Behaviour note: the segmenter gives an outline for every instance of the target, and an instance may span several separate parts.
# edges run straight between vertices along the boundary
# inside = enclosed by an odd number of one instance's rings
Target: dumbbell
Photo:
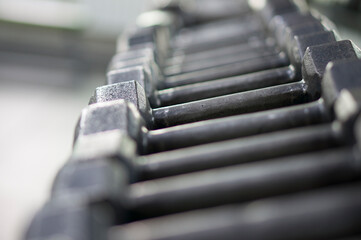
[[[191,52],[201,51],[204,46],[209,46],[206,43],[210,41],[210,40],[216,44],[220,44],[222,42],[218,33],[218,29],[221,27],[223,29],[221,39],[230,39],[226,36],[231,36],[236,34],[233,38],[237,37],[237,41],[239,42],[239,38],[237,35],[249,35],[248,33],[252,32],[256,32],[263,28],[260,24],[260,22],[256,16],[248,16],[243,19],[236,18],[228,20],[224,20],[213,23],[209,23],[201,27],[197,26],[192,30],[183,30],[183,32],[186,31],[187,35],[181,34],[177,36],[174,42],[190,42],[192,47]],[[119,42],[120,45],[134,45],[143,44],[147,42],[151,42],[155,41],[155,37],[154,33],[150,30],[158,28],[146,28],[145,30],[141,29],[134,33],[133,36],[128,34],[128,39],[121,39],[122,41]],[[193,32],[197,32],[197,36],[195,40],[192,36]],[[208,47],[212,49],[217,46],[212,45]],[[120,47],[121,50],[128,49],[125,47]],[[199,41],[201,43],[196,45],[195,41]],[[174,24],[170,24],[171,27]],[[217,39],[212,39],[215,37]],[[188,32],[192,32],[191,34]],[[127,44],[124,42],[128,42]]]
[[[276,240],[296,239],[300,240],[319,239],[332,239],[355,240],[360,238],[347,238],[360,233],[361,223],[361,187],[360,182],[350,184],[345,184],[340,186],[313,191],[304,192],[297,194],[277,197],[243,204],[224,206],[216,208],[195,211],[169,216],[136,222],[112,228],[109,234],[109,240],[126,240],[130,239],[147,240],[177,240],[181,239],[198,240],[228,239],[233,240],[244,238],[248,240]]]
[[[200,24],[204,22],[211,22],[216,20],[221,19],[227,18],[235,16],[242,16],[250,14],[250,9],[248,5],[247,1],[232,1],[222,2],[215,0],[211,1],[205,0],[188,0],[184,1],[157,1],[161,3],[154,6],[162,10],[181,12],[179,14],[182,16],[185,26],[192,25],[196,25]]]
[[[336,111],[339,121],[329,126],[298,129],[292,132],[293,134],[288,133],[283,135],[281,134],[274,134],[269,136],[268,141],[269,147],[266,151],[262,142],[262,137],[251,139],[245,139],[244,143],[247,143],[242,147],[257,155],[260,151],[263,154],[270,154],[266,152],[271,150],[271,155],[266,156],[271,158],[272,152],[280,153],[277,151],[284,148],[283,153],[291,148],[291,149],[298,145],[298,149],[304,147],[307,143],[311,146],[315,146],[315,144],[322,145],[326,143],[327,147],[336,138],[340,138],[339,123],[344,122],[344,127],[348,129],[348,124],[353,125],[353,119],[357,116],[360,109],[358,100],[360,89],[355,89],[348,91],[338,84],[335,84],[331,81],[325,81],[324,85],[331,89],[327,97],[332,102],[339,94],[339,97],[336,102]],[[118,158],[109,148],[114,147],[114,151],[122,155],[121,160],[129,165],[133,164],[125,159],[130,156],[124,156],[125,153],[129,153],[130,149],[132,149],[131,144],[127,141],[125,137],[118,137],[118,141],[114,141],[114,138],[108,136],[114,136],[114,132],[109,132],[103,136],[99,135],[90,135],[84,138],[80,141],[75,149],[74,156],[76,158],[95,159],[107,159]],[[169,152],[162,158],[158,156],[153,156],[153,165],[151,164],[147,166],[144,164],[150,164],[144,158],[136,161],[142,166],[146,166],[150,172],[163,171],[169,174],[168,170],[174,169],[178,172],[179,168],[184,168],[185,161],[182,161],[179,157],[179,155]],[[218,158],[219,163],[221,160],[223,165],[228,160],[227,158],[230,154],[226,155],[227,150],[232,149],[228,146],[230,142],[223,143],[223,147],[216,150],[213,146],[207,146],[208,153],[202,161],[209,166],[214,164],[212,157]],[[189,154],[183,150],[184,159],[187,159],[190,164],[193,168],[200,163],[200,162],[189,156],[200,156],[194,148],[189,150],[193,153]],[[343,162],[345,159],[344,150],[342,150],[340,155],[333,152],[328,156],[335,156]],[[329,73],[330,78],[343,73],[338,71],[337,70]],[[309,161],[312,163],[318,163],[314,159],[319,159],[321,155],[317,155]],[[238,156],[238,158],[250,160],[251,155]],[[351,79],[344,84],[347,86],[352,85],[354,79]],[[352,142],[351,136],[346,136],[344,140]],[[277,144],[282,136],[283,138],[280,149]],[[175,161],[168,162],[172,157],[172,155],[176,157]],[[120,146],[126,147],[127,151],[121,151]],[[222,158],[218,155],[214,157],[215,151],[222,155]],[[345,110],[343,106],[355,106]],[[268,167],[267,169],[281,169],[278,167]],[[349,148],[346,152],[353,154],[353,152]],[[314,135],[307,139],[308,134]],[[107,151],[98,151],[101,149],[107,149]],[[163,169],[168,164],[169,169]],[[228,172],[224,176],[231,176]],[[195,175],[189,179],[196,179]],[[242,176],[242,174],[237,174],[234,176]],[[311,172],[308,168],[305,172]],[[325,160],[331,158],[326,156]],[[258,146],[258,151],[254,149]],[[299,152],[304,152],[304,148]],[[355,159],[350,162],[355,163]],[[262,165],[260,169],[265,169]],[[167,180],[165,182],[169,183],[171,181]],[[300,162],[298,159],[294,162]],[[110,129],[102,129],[103,131]],[[294,145],[290,143],[294,141]],[[231,154],[235,154],[233,150]],[[288,169],[284,172],[289,172]],[[338,168],[340,166],[336,164]],[[274,174],[277,176],[280,174]],[[223,153],[220,149],[224,151]],[[303,176],[302,174],[298,176]],[[201,177],[200,179],[205,179]]]
[[[169,76],[168,75],[164,84],[166,88],[179,86],[193,83],[198,82],[207,81],[219,78],[237,75],[267,69],[284,66],[290,62],[286,61],[282,58],[283,51],[280,56],[272,56],[257,58],[246,60],[240,62],[228,63],[227,65],[211,66],[213,67],[204,69],[196,70],[189,72],[180,73],[176,75]],[[310,33],[318,31],[323,31],[322,27],[320,23],[304,24],[308,27],[302,29]],[[311,29],[310,25],[316,25],[317,27]]]
[[[278,15],[282,15],[288,13],[296,13],[304,9],[300,9],[300,8],[299,4],[298,6],[295,1],[283,0],[267,0],[266,2],[265,0],[265,5],[260,11],[260,15],[261,15],[264,22],[267,23],[271,21],[274,16]]]
[[[289,61],[282,58],[286,57],[281,52],[281,58],[277,57],[274,59],[275,56],[270,56],[266,58],[259,59],[255,58],[253,59],[244,59],[244,57],[235,57],[242,61],[241,67],[235,68],[231,68],[239,73],[231,73],[230,71],[226,71],[226,74],[232,76],[236,74],[243,73],[252,72],[284,65]],[[195,72],[192,73],[198,78],[188,79],[182,80],[182,77],[178,78],[174,81],[170,77],[162,84],[161,88],[168,88],[191,83],[192,82],[198,82],[207,81],[213,79],[217,79],[217,77],[211,73],[216,69],[207,69],[206,74],[208,76],[204,80],[201,75],[199,75]],[[317,22],[312,24],[317,27],[312,29],[308,23],[307,28],[302,28],[302,31],[299,31],[298,34],[303,34],[318,30],[322,30],[322,25],[316,21]],[[110,65],[110,70],[125,67],[130,65],[126,62],[117,62],[117,55]],[[316,35],[311,37],[317,40],[313,40],[315,44],[325,43],[323,39],[327,38],[320,33],[318,33],[318,40]],[[216,61],[212,62],[205,62],[206,66],[211,66],[219,63],[217,59]],[[334,41],[333,33],[328,33],[324,32],[323,34],[327,34],[330,36],[327,41]],[[235,59],[229,58],[223,58],[222,62],[231,62]],[[223,69],[224,65],[218,67]],[[314,22],[315,22],[315,18],[311,18]],[[305,49],[299,49],[304,52]],[[222,74],[220,71],[216,74]],[[200,67],[202,64],[197,63]],[[309,30],[305,32],[305,29],[309,29]],[[115,73],[114,71],[109,74]],[[237,63],[231,63],[234,65]],[[192,65],[191,68],[195,68]],[[220,75],[221,78],[224,75]],[[300,61],[300,59],[297,60]],[[281,62],[278,61],[281,60]],[[195,67],[198,68],[198,66]]]
[[[184,149],[144,156],[134,162],[144,179],[149,179],[235,164],[245,161],[253,161],[316,150],[342,145],[352,140],[353,132],[352,127],[353,119],[358,113],[357,106],[357,98],[359,94],[360,84],[359,78],[360,60],[337,62],[328,70],[323,81],[323,94],[326,108],[321,101],[303,108],[284,109],[278,112],[261,113],[236,119],[226,119],[223,123],[220,118],[217,122],[201,122],[188,126],[159,130],[154,133],[146,131],[141,122],[136,111],[131,111],[131,105],[127,107],[123,101],[103,103],[96,107],[95,105],[84,111],[78,129],[78,135],[83,136],[116,129],[120,130],[136,141],[140,152],[147,151],[147,146],[172,147],[187,146],[189,140],[190,145],[238,137],[262,132],[263,123],[266,123],[265,130],[270,131],[290,127],[296,122],[305,123],[309,118],[304,118],[302,112],[309,112],[312,108],[318,119],[326,117],[328,111],[320,110],[334,107],[336,114],[335,121],[331,124],[325,124],[272,133],[189,148],[185,152]],[[280,119],[280,124],[287,123],[287,125],[266,126],[269,118],[275,118],[276,123]],[[352,106],[355,112],[345,113],[341,106]],[[226,128],[230,124],[240,128],[235,131]],[[298,116],[290,115],[298,112]]]
[[[310,16],[305,16],[303,17],[307,19],[308,17],[308,20],[312,19],[313,20],[315,19],[310,18]],[[201,43],[204,45],[204,42]],[[197,36],[198,38],[198,35]]]
[[[326,99],[326,107],[322,100],[313,103],[283,108],[269,111],[212,120],[178,126],[152,131],[146,131],[142,133],[143,138],[147,139],[145,146],[138,136],[134,136],[138,144],[141,153],[147,153],[155,151],[161,151],[205,143],[247,136],[254,134],[261,133],[307,125],[325,122],[331,120],[327,113],[332,103]],[[127,119],[120,121],[117,115],[112,115],[112,113],[120,112],[119,108],[130,112],[134,123],[140,120],[139,114],[130,107],[123,103],[112,103],[105,105],[99,104],[91,106],[83,112],[78,130],[83,127],[85,121],[95,113],[100,112],[96,116],[99,120],[90,120],[97,122],[104,118],[108,119],[114,119],[115,126],[107,125],[111,128],[117,128],[117,122],[127,122]],[[338,65],[347,69],[348,74],[344,73],[350,79],[355,79],[358,75],[357,61],[352,64],[348,62]],[[344,76],[338,76],[331,79],[336,82],[343,81]],[[142,120],[137,126],[145,131],[142,127]],[[229,126],[235,127],[239,131],[233,131]],[[323,95],[327,94],[327,89],[323,93]]]
[[[194,26],[183,28],[175,34],[171,41],[171,48],[177,51],[193,52],[191,51],[194,50],[198,52],[211,49],[211,46],[217,48],[215,47],[225,46],[231,44],[236,44],[242,42],[247,35],[256,37],[256,38],[260,39],[264,38],[265,29],[263,24],[258,16],[254,15],[247,15],[249,16],[244,16],[221,20]],[[216,33],[220,30],[218,29],[222,29],[222,35]]]
[[[168,76],[183,74],[213,67],[227,64],[228,63],[232,63],[243,60],[245,58],[241,58],[237,52],[225,55],[224,55],[214,59],[206,59],[199,63],[192,62],[188,63],[184,63],[181,65],[169,66],[164,69],[164,74]],[[275,36],[279,40],[278,45],[285,49],[285,42],[290,42],[295,35],[299,35],[313,33],[321,31],[324,31],[324,28],[320,21],[316,19],[310,15],[304,15],[298,14],[292,17],[304,20],[305,21],[297,24],[289,24],[287,27],[283,25],[283,28],[288,29],[287,34],[277,35],[276,33]],[[254,54],[254,56],[259,58],[265,56],[270,53],[265,52],[263,55],[258,54]],[[300,15],[302,17],[297,17]]]
[[[227,78],[210,81],[202,83],[190,84],[173,88],[156,91],[154,89],[158,84],[152,77],[154,76],[149,76],[148,71],[143,70],[139,67],[130,67],[111,71],[107,73],[107,84],[117,83],[131,79],[136,80],[144,89],[152,107],[159,106],[166,106],[174,104],[198,100],[206,98],[213,97],[244,91],[267,87],[293,82],[301,78],[301,61],[307,47],[320,44],[328,43],[336,41],[333,32],[326,32],[296,36],[294,40],[291,44],[298,47],[288,50],[291,52],[290,57],[292,61],[292,66],[285,67],[268,70]]]
[[[346,40],[333,43],[309,47],[306,52],[303,62],[304,69],[303,74],[304,80],[294,83],[287,84],[261,89],[216,97],[167,107],[158,108],[151,110],[148,103],[144,102],[146,95],[144,91],[136,81],[131,81],[108,85],[97,88],[91,102],[101,102],[119,99],[125,99],[134,103],[139,109],[146,121],[153,122],[155,128],[163,127],[203,120],[264,110],[312,101],[316,99],[320,96],[320,84],[323,73],[327,63],[334,60],[351,58],[356,58],[356,54],[354,50],[351,42]],[[328,51],[327,55],[322,54],[326,51]]]
[[[283,194],[288,192],[327,185],[333,183],[357,179],[361,177],[360,153],[357,146],[347,147],[297,156],[261,162],[211,170],[133,184],[127,192],[130,206],[135,212],[147,217],[200,208],[264,197],[275,194]],[[86,137],[80,141],[75,149],[72,162],[60,172],[54,186],[55,195],[68,190],[79,192],[84,188],[88,192],[93,194],[101,189],[106,189],[114,193],[114,189],[108,186],[108,177],[102,178],[95,183],[86,179],[94,176],[89,169],[93,169],[93,164],[98,164],[97,160],[102,162],[107,160],[113,162],[103,174],[107,176],[106,172],[111,172],[120,162],[116,162],[114,156],[109,155],[109,151],[100,153],[94,149],[98,149],[97,144],[108,146],[109,137],[118,132],[105,132],[103,136],[97,134]],[[131,148],[125,137],[119,137],[117,143],[112,147],[128,146],[128,153]],[[132,165],[126,159],[125,151],[117,151],[123,154],[121,162],[127,165]],[[155,171],[159,170],[160,164],[149,166]],[[213,152],[209,146],[209,157],[211,158]],[[358,134],[360,119],[355,130]],[[207,165],[213,164],[206,159]],[[316,139],[310,144],[318,143]],[[119,175],[113,177],[119,180]],[[227,161],[225,155],[222,160]],[[194,166],[199,163],[193,161]],[[135,179],[131,175],[128,179]],[[322,136],[322,127],[319,132]],[[81,183],[80,189],[77,180]],[[301,134],[304,129],[298,131]],[[93,150],[89,154],[88,149]],[[171,159],[171,153],[167,154]],[[265,150],[260,147],[259,151]],[[125,184],[116,184],[120,186]],[[298,144],[302,144],[301,140]]]
[[[327,185],[334,182],[347,181],[360,177],[359,153],[351,148],[341,149],[284,159],[270,161],[265,164],[246,165],[241,168],[220,169],[215,172],[209,171],[196,175],[186,175],[175,178],[169,178],[152,182],[148,182],[131,185],[129,190],[123,191],[124,194],[129,193],[127,198],[119,192],[123,187],[122,181],[126,181],[125,173],[117,162],[112,161],[108,156],[104,155],[100,158],[97,151],[92,152],[92,148],[85,148],[83,152],[77,153],[80,158],[71,162],[58,174],[54,189],[55,196],[67,196],[68,201],[60,201],[55,197],[61,204],[53,206],[49,204],[37,215],[27,237],[52,234],[86,234],[87,228],[78,228],[83,224],[82,220],[88,221],[90,217],[100,211],[89,211],[89,207],[86,203],[90,201],[100,202],[106,205],[101,215],[92,219],[97,222],[96,226],[104,227],[114,223],[112,215],[119,206],[112,210],[110,203],[102,198],[109,198],[119,202],[121,197],[127,199],[122,201],[123,206],[133,210],[140,208],[142,217],[165,212],[173,209],[164,209],[173,207],[190,208],[205,203],[212,205],[221,201],[229,201],[223,193],[231,192],[233,199],[244,195],[246,199],[253,196],[276,193],[291,191],[303,189],[310,187],[312,188]],[[200,199],[207,199],[200,202],[192,201],[184,201],[187,195],[192,192],[191,196],[196,197],[219,191],[223,192],[222,198],[216,195],[211,198],[196,198]],[[69,200],[67,192],[75,192],[80,195],[81,206],[76,206],[77,201]],[[74,218],[78,221],[77,228],[73,228],[74,224],[56,226],[65,219],[71,222]],[[100,229],[95,228],[97,234],[102,233]],[[239,174],[242,168],[246,175]],[[239,188],[245,191],[231,191]],[[268,191],[255,191],[263,188]],[[109,147],[102,141],[97,142]],[[127,139],[121,136],[121,141]],[[218,180],[213,180],[216,175]],[[55,225],[56,229],[50,227]],[[222,186],[229,186],[223,189]]]
[[[230,63],[246,61],[250,61],[252,59],[258,59],[261,57],[265,57],[272,56],[273,58],[278,55],[278,51],[272,48],[259,49],[254,47],[246,50],[241,48],[235,52],[231,54],[229,54],[225,57],[219,57],[211,61],[207,60],[208,61],[201,61],[197,60],[197,63],[193,63],[196,69],[205,69],[214,66],[224,65]],[[109,65],[109,70],[119,69],[140,64],[141,61],[145,61],[148,58],[155,59],[150,56],[139,56],[139,49],[137,54],[133,54],[134,59],[129,59],[129,55],[133,53],[133,50],[131,53],[127,52],[118,53],[114,57]],[[174,71],[172,70],[179,71],[175,68],[181,67],[183,66],[176,66],[176,65],[164,70],[165,71]]]
[[[234,22],[237,24],[232,28],[226,28],[220,27],[218,23],[209,23],[204,25],[198,26],[197,25],[189,30],[186,28],[185,35],[182,31],[179,35],[176,35],[174,40],[173,47],[178,50],[182,49],[187,52],[190,52],[204,50],[205,46],[209,49],[208,42],[211,40],[215,44],[219,44],[222,40],[228,36],[233,36],[239,33],[243,35],[251,31],[262,31],[263,27],[259,17],[255,14],[251,15],[247,15],[243,18],[241,23]],[[279,4],[274,4],[273,5],[271,1],[265,8],[285,8]],[[222,29],[222,35],[217,34],[219,29]],[[231,20],[224,20],[220,23],[229,22]],[[288,5],[293,4],[289,1],[286,1]],[[227,34],[229,29],[230,34]],[[296,11],[298,9],[294,6]],[[234,29],[239,29],[238,31]]]
[[[210,45],[223,45],[235,42],[243,42],[238,38],[243,36],[246,34],[252,34],[256,36],[261,36],[261,30],[263,27],[257,16],[251,15],[246,15],[244,16],[240,16],[214,21],[207,23],[189,27],[182,28],[170,43],[176,48],[177,44],[180,48],[186,48],[194,44],[193,48],[197,51],[210,47]],[[157,25],[152,28],[147,27],[148,31],[143,31],[143,28],[138,28],[127,34],[129,39],[120,39],[118,50],[124,50],[136,45],[154,41],[157,36],[149,30],[153,30],[157,31]],[[176,22],[182,22],[181,17],[178,13],[172,12],[177,17],[171,21],[168,22],[168,27],[173,28],[178,25]],[[213,30],[222,28],[223,32],[223,36],[216,35]],[[194,38],[194,32],[197,32],[199,38]],[[160,11],[168,15],[170,11]],[[199,48],[195,48],[195,46],[199,46]],[[149,26],[148,21],[147,22],[147,26]]]
[[[196,63],[199,61],[201,61],[214,58],[223,57],[227,55],[236,53],[241,54],[248,54],[254,52],[262,52],[263,50],[276,47],[275,40],[268,38],[266,39],[253,39],[247,43],[234,44],[207,50],[208,51],[197,52],[193,52],[186,54],[179,50],[171,52],[172,56],[166,59],[165,63],[165,67],[169,67],[173,65],[180,65],[184,63]]]
[[[54,199],[46,204],[35,217],[28,231],[26,239],[30,240],[59,238],[83,240],[92,238],[113,240],[122,239],[203,239],[219,239],[223,237],[230,239],[237,239],[241,236],[247,236],[247,239],[319,239],[323,239],[353,235],[359,233],[360,225],[361,198],[360,193],[360,183],[353,183],[295,194],[270,198],[257,201],[211,208],[135,222],[108,229],[120,223],[114,220],[110,206],[102,212],[94,210],[94,205],[81,204],[76,197],[66,199]]]
[[[116,206],[121,203],[123,210],[119,213],[130,212],[135,219],[153,217],[191,210],[247,201],[277,195],[300,191],[360,179],[361,175],[360,162],[360,152],[352,147],[342,148],[289,157],[239,165],[230,167],[204,171],[142,182],[138,182],[130,184],[125,175],[108,175],[122,166],[107,156],[91,155],[92,158],[82,158],[79,153],[74,153],[80,158],[74,158],[59,172],[53,187],[53,197],[75,192],[81,194],[90,201],[104,199],[111,202]]]
[[[264,31],[264,26],[269,24],[268,20],[264,25],[260,20],[261,18],[255,14],[247,17],[240,24],[235,21],[236,25],[234,28],[239,28],[238,31],[230,28],[222,29],[225,27],[219,25],[216,21],[216,23],[205,24],[205,27],[202,26],[200,27],[197,26],[190,29],[186,29],[174,36],[173,41],[174,41],[173,48],[176,53],[180,53],[185,54],[203,51],[206,45],[208,50],[215,47],[215,46],[210,47],[206,44],[210,37],[220,38],[215,42],[219,44],[220,40],[229,35],[227,33],[223,35],[223,30],[227,31],[228,29],[232,30],[230,31],[233,35],[236,33],[242,33],[243,35],[247,35],[247,32],[254,31]],[[222,31],[222,35],[218,34],[220,28]],[[282,6],[274,6],[276,9]],[[267,6],[266,8],[273,7],[271,6]]]

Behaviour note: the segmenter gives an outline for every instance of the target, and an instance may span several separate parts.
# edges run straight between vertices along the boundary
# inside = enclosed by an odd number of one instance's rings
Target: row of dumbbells
[[[83,112],[76,128],[72,155],[55,179],[51,198],[34,218],[26,236],[27,240],[64,239],[70,240],[171,239],[343,239],[361,234],[361,161],[360,157],[361,125],[361,62],[358,58],[358,49],[349,40],[340,40],[330,22],[322,16],[291,0],[268,0],[261,10],[241,9],[246,3],[232,1],[240,10],[231,16],[206,14],[199,17],[187,13],[176,0],[171,5],[145,14],[161,21],[126,32],[119,40],[118,51],[109,64],[106,85],[97,88]],[[219,8],[225,3],[220,0]]]

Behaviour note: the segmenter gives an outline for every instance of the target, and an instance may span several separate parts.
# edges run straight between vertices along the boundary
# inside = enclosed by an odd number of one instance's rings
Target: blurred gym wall
[[[62,1],[46,0],[0,0],[0,107],[2,112],[0,121],[0,239],[9,240],[21,239],[34,213],[49,196],[51,184],[58,170],[68,157],[72,146],[73,130],[81,110],[86,105],[93,90],[104,82],[106,65],[115,51],[115,40],[124,27],[135,22],[136,17],[145,7],[145,0],[67,0]]]

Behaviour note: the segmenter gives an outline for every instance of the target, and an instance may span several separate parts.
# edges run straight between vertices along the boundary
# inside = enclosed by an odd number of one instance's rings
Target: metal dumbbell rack
[[[269,0],[261,10],[253,10],[243,1],[209,1],[209,5],[200,0],[193,2],[193,9],[185,8],[179,1],[170,1],[155,11],[145,13],[149,18],[148,26],[129,30],[119,40],[117,53],[110,62],[106,85],[97,88],[82,113],[75,131],[74,148],[71,158],[59,172],[54,182],[51,198],[35,216],[26,236],[27,240],[64,239],[70,240],[127,239],[263,239],[344,239],[361,234],[361,157],[360,153],[361,99],[361,62],[358,58],[358,49],[349,41],[340,39],[332,24],[322,15],[310,11],[302,1],[282,0]]]

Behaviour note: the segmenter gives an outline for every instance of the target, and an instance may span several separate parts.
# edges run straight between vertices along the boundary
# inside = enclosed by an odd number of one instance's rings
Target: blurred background
[[[106,65],[115,51],[116,38],[125,26],[134,24],[137,15],[145,9],[145,0],[0,0],[0,110],[0,239],[7,240],[21,239],[34,213],[48,197],[52,181],[57,171],[70,155],[74,128],[81,109],[87,105],[89,98],[96,86],[102,85],[105,80]]]
[[[21,239],[33,215],[48,197],[51,185],[57,171],[67,159],[71,152],[73,132],[78,117],[82,108],[87,105],[89,98],[96,86],[102,85],[105,80],[106,65],[115,51],[116,38],[125,26],[134,25],[137,15],[146,9],[148,0],[0,0],[0,105],[1,109],[0,124],[0,239],[9,240]],[[346,1],[342,0],[334,1],[307,1],[315,8],[335,22],[342,37],[351,39],[361,47],[361,1],[357,0]]]

